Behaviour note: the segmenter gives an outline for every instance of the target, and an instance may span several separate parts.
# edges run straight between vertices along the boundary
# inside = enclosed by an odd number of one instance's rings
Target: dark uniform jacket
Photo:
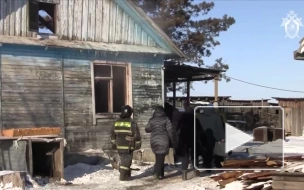
[[[116,121],[111,129],[111,141],[119,153],[131,153],[135,150],[137,150],[141,148],[141,138],[139,129],[136,122],[131,118],[122,118],[124,119],[119,119]]]
[[[176,141],[176,132],[169,119],[166,115],[165,112],[159,111],[155,111],[152,118],[149,121],[145,129],[146,132],[151,134],[150,140],[151,148],[154,154],[168,154],[170,142],[171,142],[173,147],[175,147],[177,142]]]

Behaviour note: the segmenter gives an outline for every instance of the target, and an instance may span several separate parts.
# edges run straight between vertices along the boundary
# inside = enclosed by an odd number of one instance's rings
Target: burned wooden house
[[[4,0],[0,0],[0,47],[1,83],[1,129],[50,126],[51,127],[61,127],[62,135],[67,141],[66,151],[75,152],[100,148],[106,149],[110,147],[108,131],[113,122],[119,115],[122,106],[126,104],[133,106],[134,110],[134,117],[142,129],[152,114],[152,110],[155,105],[163,104],[164,97],[164,72],[162,68],[165,59],[179,59],[185,56],[164,33],[143,11],[128,0]],[[149,140],[143,141],[143,147],[149,146]]]

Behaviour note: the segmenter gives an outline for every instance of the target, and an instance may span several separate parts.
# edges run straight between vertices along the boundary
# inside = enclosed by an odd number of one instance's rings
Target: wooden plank
[[[7,76],[14,76],[19,74],[20,76],[22,73],[22,76],[42,76],[40,77],[46,76],[61,76],[61,71],[47,70],[30,69],[26,69],[22,70],[21,74],[20,71],[8,71],[4,69],[3,71],[4,71]],[[76,74],[71,74],[74,75],[78,75]],[[60,77],[56,77],[58,78]]]
[[[89,9],[88,11],[89,6],[89,2],[88,1],[90,0],[83,0],[82,11],[82,25],[81,40],[83,41],[87,41],[88,35],[88,25]]]
[[[4,6],[5,1],[0,1],[0,19],[1,17],[0,22],[0,35],[4,35],[4,27],[5,13],[5,6],[4,8],[5,4]]]
[[[60,127],[43,127],[41,128],[32,128],[14,129],[7,129],[2,131],[2,135],[6,137],[13,137],[28,136],[45,135],[58,135],[60,132]]]
[[[54,160],[54,178],[59,179],[63,178],[64,176],[64,143],[63,139],[58,143],[60,143],[59,148],[55,151],[53,156]]]
[[[16,1],[15,4],[15,8],[17,9],[16,13],[15,24],[15,36],[20,36],[21,34],[22,14],[22,4],[25,3],[21,0],[20,1]]]
[[[272,184],[272,188],[275,190],[302,190],[304,185],[304,182],[286,181],[273,181]]]
[[[129,25],[128,20],[129,22],[128,17],[129,17],[125,11],[123,11],[123,19],[122,23],[123,21],[122,30],[122,43],[127,43],[128,41],[128,23]]]
[[[73,32],[74,30],[73,40],[81,40],[82,32],[82,22],[83,18],[82,13],[83,9],[82,8],[83,4],[83,0],[75,0],[74,9],[74,23],[75,21]]]
[[[67,24],[69,24],[68,19],[69,19],[68,16],[69,4],[69,0],[64,0],[63,2],[62,0],[60,6],[57,7],[59,7],[60,15],[60,38],[63,39],[67,39],[68,33],[68,28],[71,27]]]
[[[58,67],[48,66],[40,66],[34,65],[36,66],[32,65],[33,66],[25,65],[13,65],[9,64],[11,65],[3,65],[2,68],[3,70],[8,71],[15,71],[32,70],[39,70],[43,71],[45,70],[56,71],[60,71],[62,70]],[[86,70],[85,70],[81,72],[86,72]],[[24,63],[23,61],[22,63]]]
[[[52,119],[53,120],[60,120],[62,117],[61,113],[58,113],[55,115],[48,113],[42,113],[38,114],[34,113],[32,114],[28,113],[20,114],[12,114],[2,113],[2,120],[7,121],[14,121],[22,120],[29,121],[41,119],[42,120]]]
[[[8,185],[14,189],[14,188],[18,188],[25,189],[25,178],[26,174],[23,172],[13,171],[9,171],[5,170],[7,171],[0,171],[0,183],[4,185],[2,186],[8,186]],[[9,185],[11,182],[11,186]]]
[[[51,108],[41,107],[34,107],[30,106],[28,107],[24,106],[20,106],[15,108],[11,107],[2,107],[2,113],[19,113],[17,112],[21,113],[25,111],[26,113],[32,111],[30,112],[34,111],[39,113],[39,111],[44,111],[41,113],[47,113],[58,112],[62,111],[62,108],[50,107]]]
[[[30,103],[35,103],[39,102],[44,104],[51,103],[58,103],[62,102],[61,98],[59,97],[45,97],[33,96],[23,97],[9,96],[6,96],[2,97],[2,102],[3,104],[7,103],[7,104],[11,103],[12,104],[16,104],[27,103],[32,102]],[[75,102],[79,101],[80,102],[82,101],[80,100],[76,100]],[[69,101],[72,102],[74,101]]]
[[[3,35],[9,35],[9,30],[10,26],[9,28],[10,21],[9,23],[10,16],[6,16],[4,20],[3,27],[4,31],[3,29]],[[9,1],[5,1],[4,0],[3,5],[5,7],[4,11],[6,11],[2,13],[5,13],[2,15],[9,15],[10,11],[9,12],[10,3]]]
[[[2,85],[2,89],[5,90],[31,90],[35,89],[48,90],[56,90],[60,89],[61,86],[59,84],[53,83],[43,86],[43,84],[27,83],[20,84],[12,83],[5,83]],[[82,89],[91,89],[87,87],[85,88]],[[71,89],[73,89],[72,87]]]
[[[31,58],[24,56],[19,56],[14,58],[7,56],[3,54],[2,57],[2,64],[5,65],[17,65],[26,66],[24,65],[33,66],[46,66],[55,68],[58,67],[60,68],[61,66],[57,59],[44,59],[39,57]]]
[[[96,13],[97,15],[95,8],[96,10],[96,0],[89,0],[88,3],[89,3],[88,8],[89,12],[88,23],[88,36],[87,40],[90,41],[94,41],[95,39],[95,34],[97,26],[101,26],[102,24],[103,23],[99,23],[96,25],[95,21],[96,19]],[[100,33],[101,31],[102,30],[97,31]],[[99,13],[97,14],[101,14],[103,13]]]
[[[60,126],[63,124],[60,122],[13,122],[9,121],[11,122],[3,122],[3,127],[4,129],[17,128],[24,128],[33,127],[37,128],[49,126],[50,127],[55,127]]]
[[[101,41],[107,43],[109,42],[109,36],[110,18],[110,0],[99,0],[101,1],[97,1],[97,2],[103,3],[101,7],[102,7],[102,11],[99,10],[99,5],[97,5],[97,9],[96,13],[98,14],[98,12],[102,14],[101,18],[102,18],[101,26],[100,31],[102,31],[101,34]]]
[[[115,39],[116,23],[117,20],[116,19],[117,6],[116,2],[112,1],[110,1],[109,16],[110,16],[109,23],[109,29],[108,27],[109,33],[109,43],[115,43]]]
[[[33,176],[33,155],[32,144],[32,140],[30,139],[27,140],[28,148],[28,166],[30,175]]]
[[[26,20],[27,22],[27,15],[28,17],[27,10],[27,2],[26,0],[20,0],[20,2],[22,1],[22,6],[23,4],[22,8],[21,13],[22,11],[21,15],[22,14],[21,34],[24,37],[28,36],[27,35],[27,28],[28,28],[27,24]]]
[[[129,19],[128,24],[129,22],[128,31],[128,43],[132,45],[133,43],[134,45],[134,27],[135,23],[130,16]]]
[[[115,43],[119,43],[118,44],[122,43],[122,33],[123,29],[122,26],[123,16],[123,12],[121,8],[117,5],[116,6],[116,17],[115,24],[116,22],[115,31]]]
[[[68,15],[68,39],[70,40],[74,39],[73,36],[75,32],[74,33],[75,28],[74,17],[74,11],[75,13],[74,8],[75,0],[69,0]]]
[[[15,35],[15,31],[16,15],[16,10],[15,8],[17,1],[9,1],[10,3],[9,9],[10,13],[10,24],[9,31],[9,35],[13,36]]]
[[[38,73],[35,77],[35,75],[18,75],[17,73],[13,74],[7,73],[3,73],[3,79],[7,79],[14,80],[12,79],[25,80],[39,80],[37,79],[42,80],[61,80],[62,78],[62,76],[60,75],[56,75],[56,73],[54,73],[49,75],[42,73],[41,72],[39,76]]]
[[[304,182],[304,177],[302,176],[298,177],[292,176],[272,176],[272,179],[275,181],[283,181],[298,182]]]

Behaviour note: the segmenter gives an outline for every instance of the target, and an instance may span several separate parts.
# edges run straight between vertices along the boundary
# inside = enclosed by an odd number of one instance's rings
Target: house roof
[[[298,43],[300,43],[300,47],[295,51],[294,52],[294,59],[297,60],[304,60],[304,38],[302,38],[300,42]]]
[[[183,64],[179,64],[175,62],[171,61],[165,61],[164,67],[165,73],[165,82],[171,82],[173,81],[180,82],[188,79],[190,81],[203,81],[210,80],[214,79],[215,75],[217,75],[223,72],[225,72],[225,70],[221,70],[206,68],[196,67]]]
[[[244,102],[248,103],[253,102],[262,102],[262,99],[248,100],[237,100],[229,99],[226,101],[233,102]],[[271,99],[263,99],[263,102],[266,102],[270,100]]]
[[[103,51],[121,52],[138,53],[145,53],[162,54],[169,55],[172,53],[162,48],[137,45],[120,44],[108,43],[99,42],[81,41],[60,40],[58,39],[43,39],[23,37],[11,36],[4,36],[0,35],[0,43],[11,44],[31,45],[38,46],[50,46],[66,48],[70,48],[90,50]]]
[[[50,46],[70,48],[103,51],[125,52],[144,53],[161,54],[165,56],[165,58],[182,58],[186,57],[183,53],[171,40],[146,14],[143,10],[136,6],[135,4],[128,0],[114,0],[137,24],[141,26],[150,37],[156,42],[157,46],[155,47],[150,47],[142,45],[126,44],[107,43],[99,42],[82,41],[62,40],[57,39],[51,36],[47,36],[47,38],[39,37],[44,35],[37,35],[37,38],[33,38],[14,36],[0,36],[0,43],[15,44],[29,45],[44,46]]]
[[[130,0],[124,0],[126,1],[119,0],[115,0],[117,4],[121,6],[126,12],[132,16],[133,14],[133,19],[139,23],[145,28],[147,29],[146,32],[151,36],[155,38],[158,43],[162,48],[166,48],[170,50],[174,54],[181,58],[185,58],[186,56],[173,42],[163,30],[158,26],[156,24],[141,8],[137,6]],[[155,30],[155,33],[151,32]],[[154,34],[156,33],[157,35]]]
[[[272,97],[272,99],[275,99],[279,101],[304,101],[304,97],[297,97],[291,98],[287,97],[283,98],[285,97]]]
[[[207,100],[212,99],[213,101],[214,97],[215,96],[190,96],[190,98],[189,96],[190,100]],[[176,99],[179,100],[185,100],[188,98],[185,96],[176,96]],[[218,96],[219,99],[228,99],[232,96]],[[170,100],[174,98],[175,97],[167,97],[168,100]]]

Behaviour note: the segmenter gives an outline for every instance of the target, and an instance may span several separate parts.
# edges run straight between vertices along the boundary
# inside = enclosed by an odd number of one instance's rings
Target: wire
[[[241,82],[255,86],[266,88],[276,90],[290,92],[300,93],[304,93],[304,91],[289,90],[285,89],[278,88],[266,86],[252,83],[251,82],[247,82],[242,80],[227,76],[229,78],[233,80]]]

